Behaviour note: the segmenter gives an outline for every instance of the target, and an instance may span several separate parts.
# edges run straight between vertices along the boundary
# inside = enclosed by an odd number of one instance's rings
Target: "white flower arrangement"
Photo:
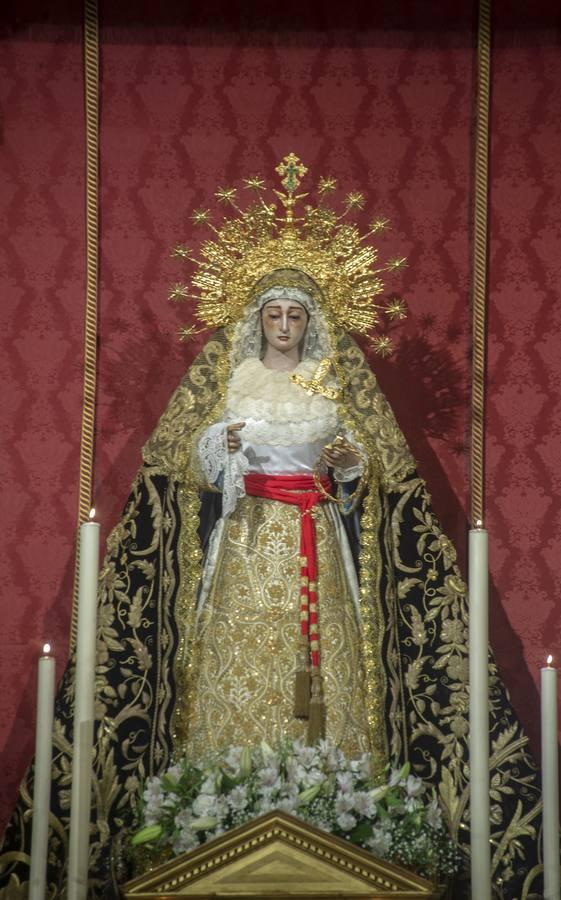
[[[184,757],[160,776],[147,779],[142,789],[139,804],[139,829],[131,839],[132,847],[153,850],[156,855],[179,855],[250,820],[273,810],[284,811],[369,850],[378,857],[406,866],[429,878],[446,879],[459,870],[461,855],[448,834],[436,796],[411,771],[408,763],[399,769],[391,769],[386,783],[381,784],[372,778],[371,759],[368,754],[350,760],[337,748],[324,739],[313,747],[297,741],[272,748],[264,742],[256,749],[234,747],[225,753],[194,762]]]

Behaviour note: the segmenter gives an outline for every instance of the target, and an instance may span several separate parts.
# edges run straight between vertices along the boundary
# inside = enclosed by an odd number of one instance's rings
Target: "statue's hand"
[[[238,451],[241,447],[241,440],[239,432],[245,425],[245,421],[240,423],[234,423],[227,426],[227,445],[229,454]]]
[[[357,450],[345,439],[339,436],[332,443],[325,446],[322,452],[321,457],[322,461],[329,467],[336,467],[342,469],[346,469],[360,465],[362,460]]]

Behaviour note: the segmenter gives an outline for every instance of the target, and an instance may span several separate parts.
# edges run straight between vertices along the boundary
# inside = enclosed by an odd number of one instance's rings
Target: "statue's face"
[[[268,344],[282,352],[287,352],[298,346],[303,338],[307,327],[308,315],[303,306],[293,300],[273,298],[265,304],[262,310],[262,321],[263,331]]]

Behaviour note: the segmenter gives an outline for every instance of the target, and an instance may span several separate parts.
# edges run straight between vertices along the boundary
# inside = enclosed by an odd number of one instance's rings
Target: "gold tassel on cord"
[[[313,668],[311,674],[311,697],[309,707],[308,736],[308,743],[311,745],[315,743],[320,739],[325,737],[326,711],[323,695],[322,677],[318,668]]]
[[[295,679],[294,710],[294,716],[297,718],[307,719],[309,717],[310,699],[311,683],[309,667],[309,661],[308,640],[306,636],[302,636],[299,648],[297,654],[297,667]]]

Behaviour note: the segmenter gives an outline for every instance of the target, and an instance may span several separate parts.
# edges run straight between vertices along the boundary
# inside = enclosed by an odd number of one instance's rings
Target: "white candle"
[[[543,826],[544,894],[545,900],[560,900],[559,814],[558,745],[557,707],[557,669],[551,666],[552,657],[548,655],[547,666],[541,669],[541,720],[542,772]]]
[[[46,893],[47,861],[50,805],[52,746],[55,682],[55,659],[50,654],[51,646],[45,643],[38,665],[36,735],[34,769],[33,806],[30,881],[29,896],[30,900],[44,900]]]
[[[86,900],[88,892],[88,871],[90,824],[94,709],[98,577],[99,561],[99,524],[91,521],[81,525],[80,532],[79,594],[78,603],[73,754],[70,829],[68,875],[68,900]]]
[[[488,534],[478,521],[478,527],[469,531],[469,661],[470,697],[470,820],[471,842],[471,900],[491,900],[490,813],[489,776],[488,645]]]

